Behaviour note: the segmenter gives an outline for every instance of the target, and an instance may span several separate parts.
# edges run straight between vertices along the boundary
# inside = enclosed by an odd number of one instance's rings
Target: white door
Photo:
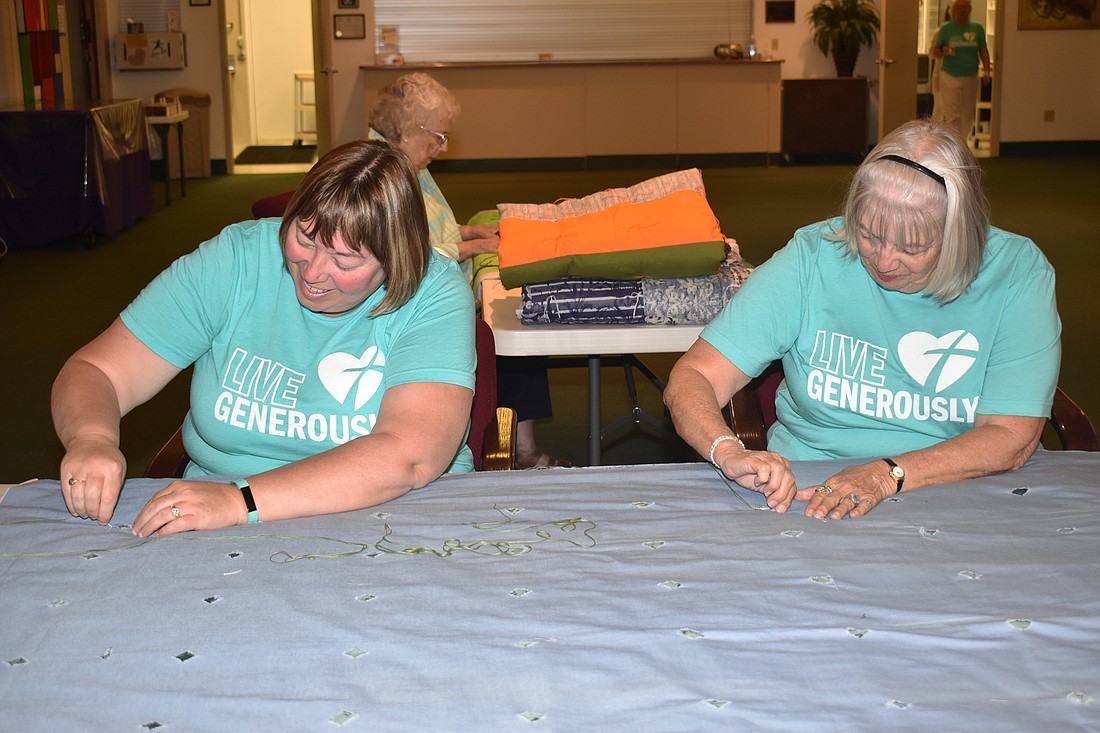
[[[327,11],[327,0],[313,0],[313,43],[316,110],[317,156],[321,157],[332,148],[333,93],[332,95],[333,75],[337,72],[333,62],[332,45],[333,31],[331,13]]]
[[[879,57],[875,60],[879,67],[879,113],[878,138],[880,139],[900,125],[914,118],[917,110],[917,45],[918,15],[911,0],[880,0],[881,27]]]

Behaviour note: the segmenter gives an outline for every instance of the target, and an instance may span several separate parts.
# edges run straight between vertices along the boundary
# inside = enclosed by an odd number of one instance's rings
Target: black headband
[[[910,159],[898,155],[890,154],[880,156],[879,160],[890,160],[907,166],[924,174],[937,182],[946,189],[946,183],[944,177],[938,174],[926,167]]]

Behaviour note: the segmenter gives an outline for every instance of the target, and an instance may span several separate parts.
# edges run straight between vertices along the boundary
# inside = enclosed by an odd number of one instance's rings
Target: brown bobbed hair
[[[405,155],[385,142],[359,140],[342,145],[325,154],[312,168],[297,188],[285,211],[280,228],[280,242],[285,242],[294,221],[298,221],[307,235],[329,249],[338,232],[348,248],[358,252],[368,252],[378,260],[385,275],[385,296],[371,312],[373,316],[395,311],[412,297],[426,273],[430,256],[429,233],[422,193]]]

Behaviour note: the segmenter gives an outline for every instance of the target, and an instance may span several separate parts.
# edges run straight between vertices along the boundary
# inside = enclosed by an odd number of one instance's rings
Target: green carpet
[[[155,196],[156,209],[148,218],[116,236],[87,248],[79,239],[33,250],[12,251],[0,258],[0,285],[5,295],[5,316],[0,333],[5,346],[1,362],[3,434],[0,443],[0,483],[58,476],[60,450],[49,419],[49,390],[54,376],[67,356],[101,331],[156,273],[228,224],[248,217],[253,200],[295,187],[301,174],[229,176],[188,180],[188,196],[167,207]],[[999,158],[983,161],[995,225],[1033,237],[1058,270],[1058,299],[1064,327],[1061,385],[1091,414],[1100,417],[1100,387],[1093,375],[1100,356],[1096,335],[1100,312],[1093,289],[1100,280],[1100,265],[1091,244],[1100,224],[1100,157]],[[746,259],[759,263],[784,244],[796,227],[837,213],[852,168],[845,166],[804,166],[798,167],[708,169],[703,172],[708,197],[725,233],[736,238]],[[542,202],[633,184],[667,169],[514,173],[449,173],[436,176],[461,221],[500,202]],[[538,427],[543,448],[582,464],[586,460],[587,378],[583,368],[562,368],[549,372],[556,416]],[[129,475],[140,475],[153,453],[178,425],[187,405],[187,374],[182,375],[148,403],[123,420],[123,450],[129,459]],[[665,432],[629,422],[610,435],[603,455],[606,463],[648,463],[690,459],[693,454]],[[605,426],[631,413],[622,368],[604,368],[603,410]],[[648,381],[638,379],[640,407],[646,415],[661,415],[660,395]],[[667,354],[642,357],[660,378],[666,378],[677,355]]]

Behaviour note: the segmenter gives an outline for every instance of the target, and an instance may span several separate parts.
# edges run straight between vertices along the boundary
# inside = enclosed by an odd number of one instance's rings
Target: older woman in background
[[[850,186],[844,216],[800,229],[788,245],[762,265],[674,368],[664,397],[681,436],[732,480],[766,495],[768,505],[783,512],[795,498],[808,501],[805,514],[818,518],[860,517],[895,493],[1009,470],[1023,465],[1037,447],[1051,406],[1059,369],[1061,324],[1055,306],[1055,272],[1031,240],[989,226],[978,165],[958,132],[924,119],[905,124],[884,138],[859,167]],[[747,451],[729,431],[719,408],[772,361],[781,360],[785,378],[776,395],[777,421],[769,431],[767,452]],[[798,489],[788,460],[871,457],[845,468],[818,486]]]
[[[351,510],[383,502],[429,483],[446,471],[472,471],[472,458],[464,440],[471,408],[475,365],[472,296],[456,265],[429,248],[422,196],[404,155],[383,143],[359,141],[333,149],[314,166],[293,195],[283,219],[265,219],[232,225],[160,274],[107,330],[67,360],[55,382],[52,399],[53,421],[65,450],[60,469],[65,502],[72,515],[109,522],[127,471],[119,446],[120,418],[159,392],[175,375],[194,363],[190,409],[183,423],[183,442],[191,460],[184,477],[154,494],[133,522],[133,533],[144,536]],[[229,483],[211,476],[246,476]]]
[[[496,225],[460,226],[451,208],[427,168],[434,158],[447,149],[452,124],[460,109],[458,101],[443,85],[425,73],[410,73],[399,77],[379,91],[378,100],[370,116],[371,138],[385,140],[405,153],[416,170],[425,201],[432,247],[461,263],[468,280],[472,274],[470,259],[474,254],[495,252],[499,244],[499,229]],[[571,465],[567,460],[551,455],[540,449],[535,438],[535,420],[549,418],[552,414],[545,359],[534,357],[498,357],[498,402],[516,410],[518,419],[517,438],[517,466],[523,468],[538,468]]]

